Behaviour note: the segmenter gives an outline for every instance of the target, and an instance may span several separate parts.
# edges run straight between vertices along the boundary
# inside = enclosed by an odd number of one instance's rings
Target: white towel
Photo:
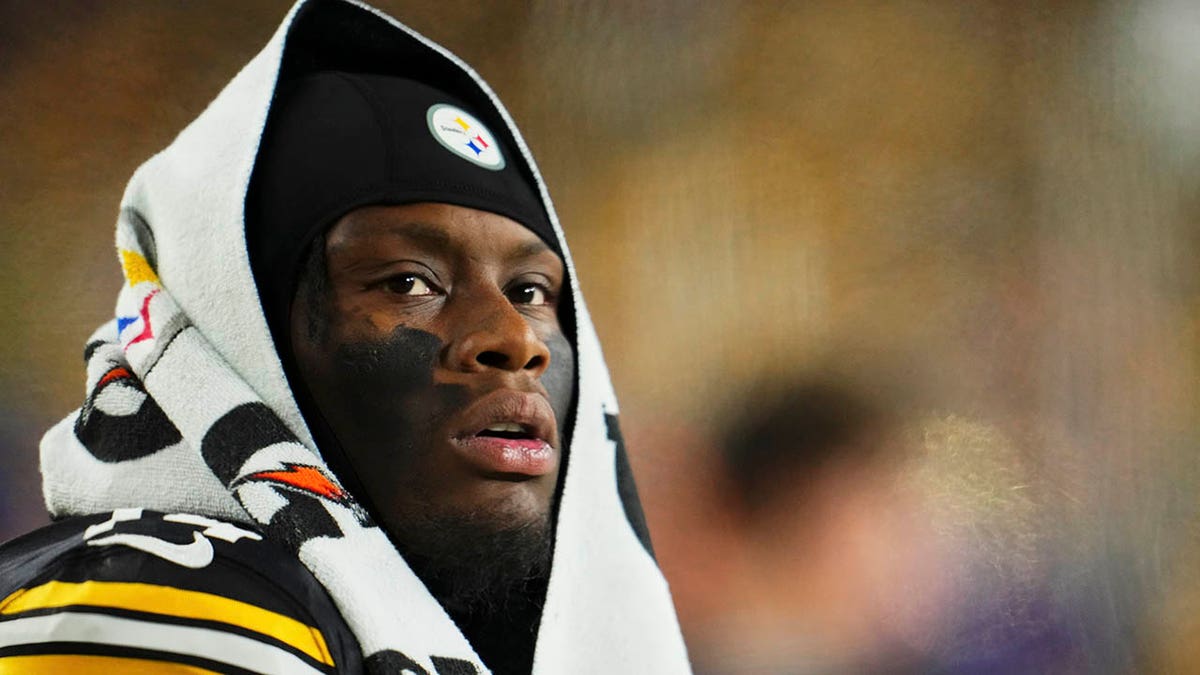
[[[577,317],[578,402],[559,511],[551,576],[535,651],[534,673],[687,673],[689,667],[667,586],[647,546],[635,532],[636,501],[622,500],[617,467],[624,462],[616,424],[617,407],[607,371],[552,204],[530,153],[508,114],[484,81],[456,57],[394,20],[366,6],[343,0],[300,0],[266,46],[171,145],[138,169],[125,192],[117,228],[117,247],[126,282],[117,298],[115,318],[97,331],[86,349],[88,397],[83,407],[48,431],[41,445],[45,498],[54,517],[81,515],[128,507],[192,513],[253,524],[292,551],[327,589],[353,631],[373,672],[398,672],[408,659],[433,674],[450,664],[488,672],[462,634],[379,529],[325,467],[293,399],[262,312],[246,252],[243,207],[248,184],[285,50],[311,50],[303,56],[315,61],[369,63],[376,72],[400,75],[413,63],[435,63],[467,77],[505,121],[537,184],[564,253]],[[262,478],[288,471],[303,491]]]

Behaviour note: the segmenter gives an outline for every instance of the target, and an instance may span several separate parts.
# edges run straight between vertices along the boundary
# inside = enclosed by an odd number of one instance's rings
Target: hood
[[[119,296],[114,320],[102,326],[88,343],[88,400],[46,434],[41,447],[46,502],[53,517],[80,515],[128,507],[194,513],[252,523],[293,551],[331,593],[368,658],[398,652],[435,673],[434,657],[464,660],[487,672],[472,648],[381,532],[329,472],[299,411],[265,319],[247,253],[244,208],[259,143],[280,79],[318,69],[346,70],[431,80],[470,103],[495,133],[503,134],[539,194],[565,263],[573,309],[578,380],[573,432],[561,487],[552,570],[535,652],[534,673],[688,672],[687,660],[667,586],[653,558],[622,445],[613,389],[557,216],[534,160],[508,112],[485,82],[463,61],[400,23],[363,4],[340,0],[302,0],[293,7],[271,40],[173,142],[136,171],[122,200],[116,240],[127,283]],[[248,475],[290,467],[309,466],[331,484],[301,507],[275,487],[246,480]]]

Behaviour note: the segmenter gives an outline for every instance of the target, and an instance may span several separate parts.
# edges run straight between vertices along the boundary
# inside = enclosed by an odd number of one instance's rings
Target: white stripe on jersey
[[[300,673],[320,675],[318,671],[293,653],[248,637],[214,629],[158,623],[83,612],[65,611],[52,614],[0,622],[0,648],[54,642],[80,642],[151,650],[197,657],[225,663],[261,673]]]

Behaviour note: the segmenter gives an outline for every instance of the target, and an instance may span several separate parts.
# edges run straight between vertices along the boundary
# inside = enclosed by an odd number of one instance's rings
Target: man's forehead
[[[484,246],[501,248],[505,258],[523,258],[548,253],[558,256],[545,241],[530,229],[506,216],[485,211],[443,203],[420,203],[400,206],[375,205],[356,209],[345,215],[330,228],[327,237],[328,250],[332,252],[396,245],[414,246],[435,251]]]

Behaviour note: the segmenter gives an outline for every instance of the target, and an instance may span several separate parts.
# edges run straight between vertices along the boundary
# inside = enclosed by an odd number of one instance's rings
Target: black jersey
[[[265,540],[250,527],[189,514],[168,514],[124,508],[111,513],[64,520],[0,546],[0,673],[245,673],[355,673],[361,671],[361,656],[355,639],[322,586],[292,554]]]

